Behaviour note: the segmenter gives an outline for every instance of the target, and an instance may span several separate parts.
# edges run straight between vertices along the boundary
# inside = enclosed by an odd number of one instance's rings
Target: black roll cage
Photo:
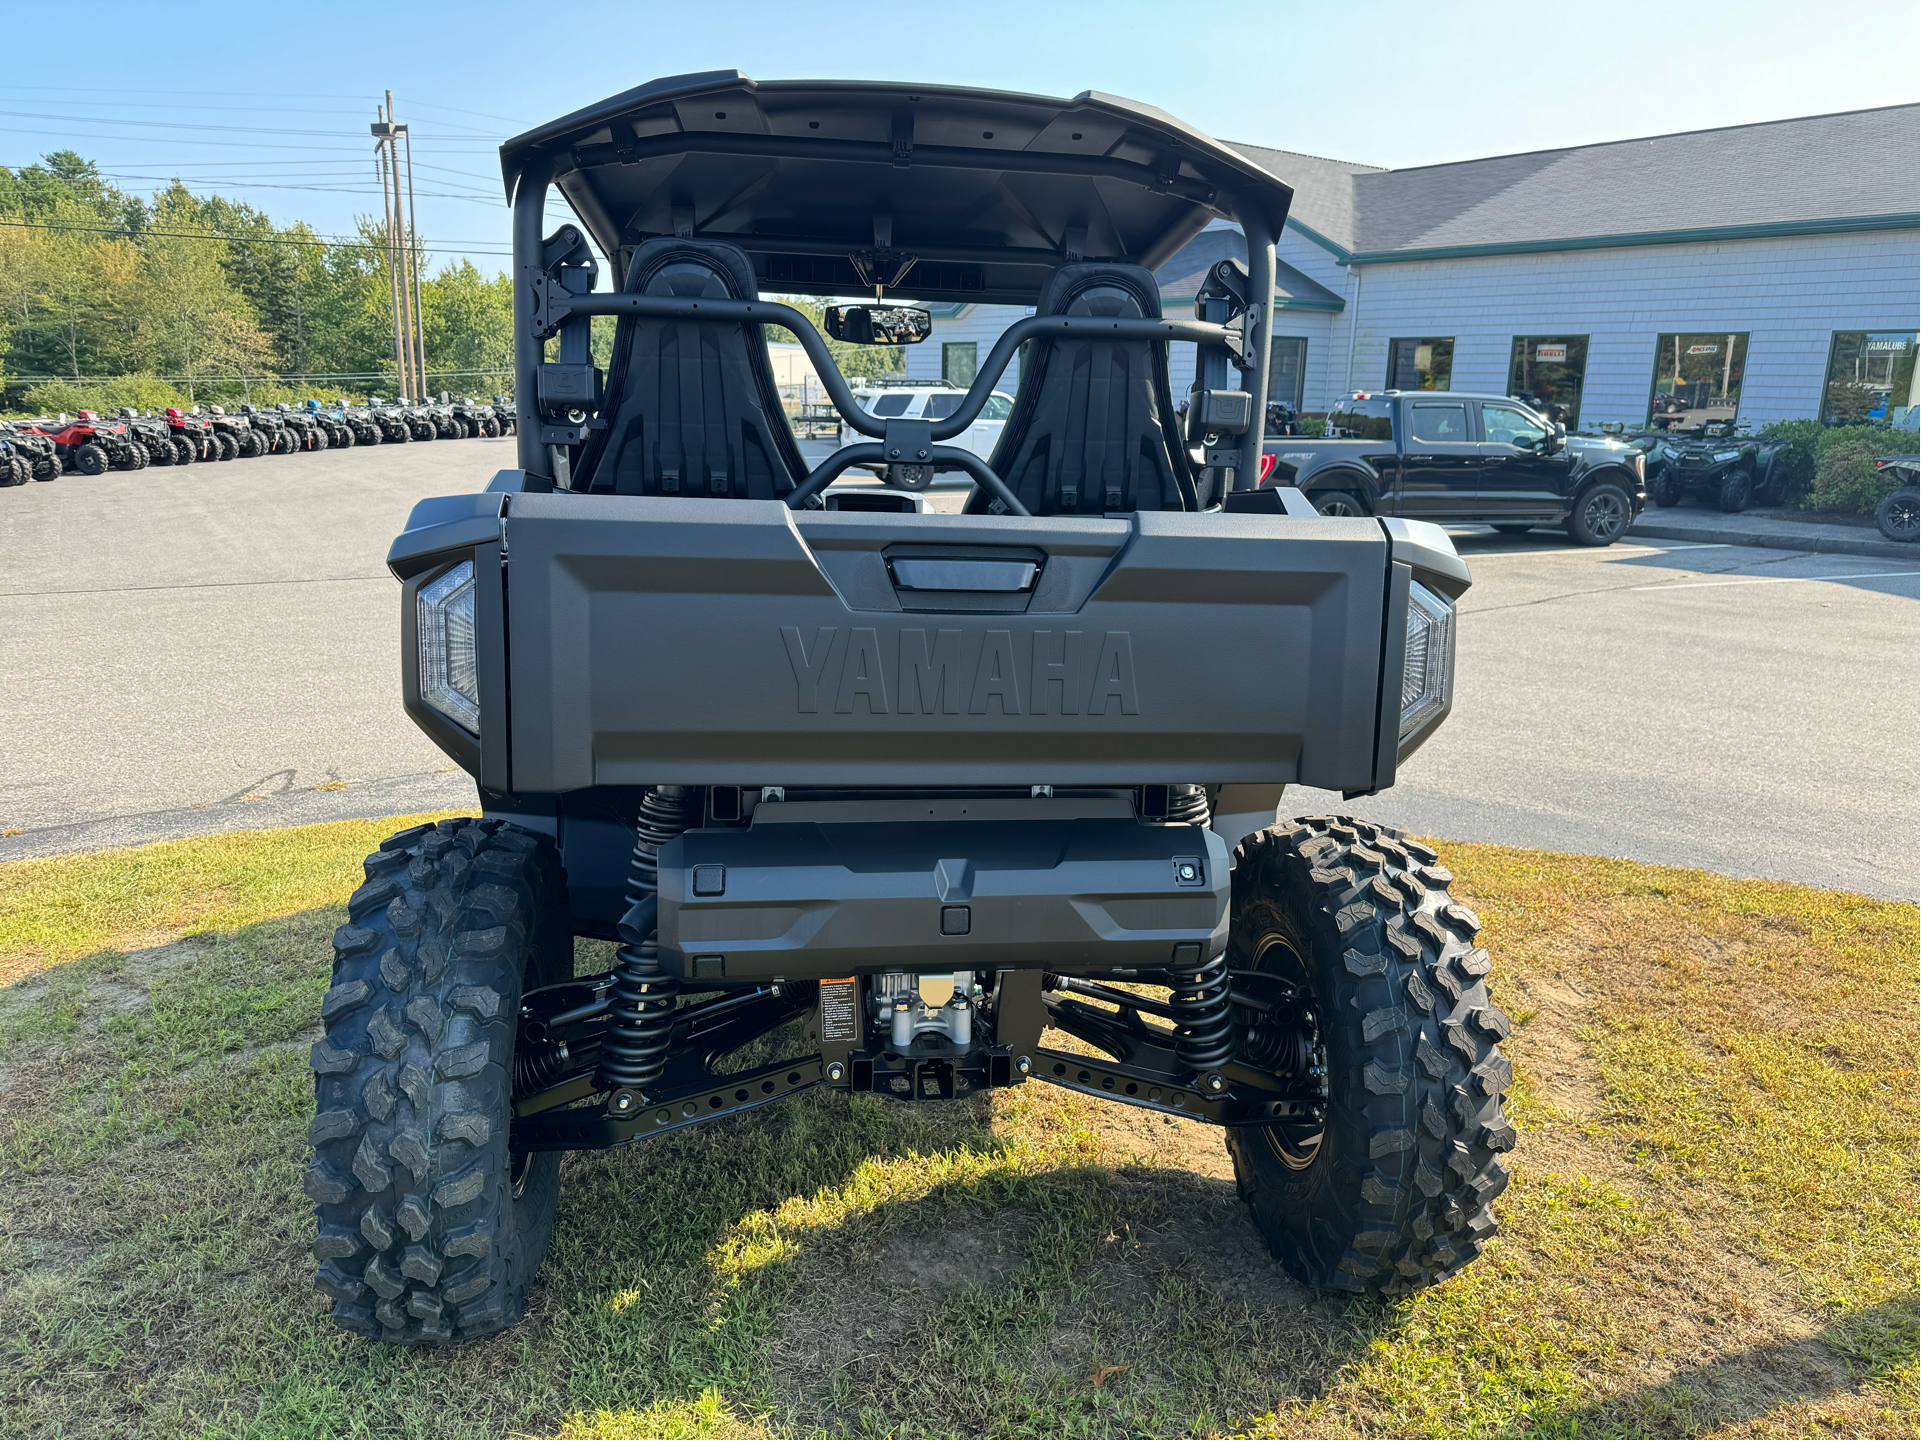
[[[615,291],[574,292],[550,264],[556,254],[581,255],[584,239],[542,236],[547,192],[559,169],[630,161],[632,156],[580,145],[565,156],[530,155],[512,171],[515,263],[514,311],[517,396],[530,402],[533,413],[517,427],[518,458],[529,489],[553,489],[561,448],[586,439],[581,423],[555,424],[541,413],[540,370],[546,345],[571,319],[605,315],[780,326],[797,337],[836,409],[853,430],[882,442],[847,446],[828,458],[784,498],[791,508],[801,508],[851,466],[901,462],[964,470],[1010,514],[1029,514],[1002,479],[973,452],[929,443],[957,437],[974,422],[1021,344],[1040,335],[1196,343],[1198,385],[1252,392],[1248,428],[1231,444],[1208,448],[1208,463],[1223,472],[1216,496],[1259,474],[1265,427],[1278,227],[1259,206],[1233,207],[1248,250],[1245,303],[1229,306],[1219,291],[1202,297],[1200,308],[1220,320],[1166,320],[1029,315],[1001,335],[955,412],[934,423],[888,421],[861,408],[817,329],[803,313],[779,302],[677,298]],[[821,153],[823,142],[792,142],[769,136],[727,138],[674,135],[647,144],[648,152]],[[1035,157],[1001,157],[1000,164],[1050,173],[1095,174],[1156,189],[1179,189],[1143,167],[1087,158]],[[907,163],[946,166],[980,163],[976,152],[915,147]],[[843,157],[900,167],[902,157],[881,147],[834,145]],[[1223,197],[1211,190],[1192,199],[1222,214]],[[594,275],[594,266],[574,266],[570,279]],[[1239,372],[1239,385],[1227,385],[1230,364]]]

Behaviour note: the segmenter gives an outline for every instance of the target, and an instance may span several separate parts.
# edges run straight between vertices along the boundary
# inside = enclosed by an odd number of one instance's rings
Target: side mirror
[[[826,329],[832,338],[851,344],[872,345],[904,345],[920,343],[931,335],[932,317],[930,312],[914,307],[850,305],[828,307],[825,312]]]

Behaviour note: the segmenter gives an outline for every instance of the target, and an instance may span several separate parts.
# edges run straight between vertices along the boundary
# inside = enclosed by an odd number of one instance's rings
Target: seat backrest
[[[576,490],[639,495],[772,499],[789,491],[808,473],[780,403],[761,326],[743,323],[690,322],[626,316],[617,325],[607,387],[607,429],[596,432],[583,450],[571,483]],[[649,294],[748,300],[758,299],[750,259],[737,245],[700,239],[660,238],[639,245],[629,265],[626,290]]]
[[[1193,479],[1170,396],[1166,346],[1163,342],[1040,337],[1034,340],[1023,365],[1016,405],[989,463],[1034,515],[1089,514],[1197,508]],[[1041,315],[1159,319],[1159,289],[1149,271],[1135,266],[1069,264],[1054,273],[1035,312]],[[986,497],[977,492],[968,509],[986,509]]]

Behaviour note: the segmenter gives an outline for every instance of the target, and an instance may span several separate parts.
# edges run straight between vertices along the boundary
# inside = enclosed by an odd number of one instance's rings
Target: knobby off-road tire
[[[1681,504],[1682,496],[1677,480],[1665,475],[1650,483],[1648,487],[1650,498],[1657,506],[1664,508],[1672,508]]]
[[[234,437],[224,432],[218,432],[214,438],[217,453],[216,458],[223,463],[236,459],[240,453],[240,446]]]
[[[1501,1105],[1512,1067],[1497,1049],[1511,1022],[1487,997],[1488,953],[1474,945],[1479,919],[1451,899],[1435,853],[1396,831],[1340,817],[1314,817],[1248,836],[1234,854],[1230,969],[1277,973],[1312,987],[1327,1064],[1326,1120],[1319,1134],[1271,1127],[1230,1129],[1227,1137],[1241,1192],[1276,1257],[1297,1279],[1315,1287],[1377,1295],[1406,1294],[1438,1282],[1468,1264],[1497,1228],[1490,1204],[1508,1184],[1499,1156],[1516,1141]]]
[[[105,451],[97,445],[89,441],[76,448],[72,453],[73,469],[84,475],[95,476],[105,473],[108,467],[108,459]]]
[[[334,1320],[349,1331],[404,1345],[472,1340],[517,1324],[548,1244],[558,1195],[558,1154],[514,1155],[508,1150],[514,1047],[522,989],[569,978],[573,972],[563,876],[550,840],[499,822],[461,818],[398,833],[365,861],[366,882],[349,901],[349,922],[336,932],[334,983],[322,1004],[326,1037],[312,1047],[317,1109],[309,1133],[315,1152],[305,1189],[317,1206],[316,1283],[334,1298]]]
[[[175,453],[175,465],[187,465],[198,461],[198,451],[191,441],[181,436],[170,437],[170,443]]]
[[[1752,477],[1744,470],[1736,469],[1723,479],[1717,497],[1719,508],[1725,513],[1738,513],[1744,510],[1753,499],[1754,489]]]

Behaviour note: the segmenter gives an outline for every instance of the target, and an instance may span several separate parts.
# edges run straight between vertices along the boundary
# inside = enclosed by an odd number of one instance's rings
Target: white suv
[[[967,392],[943,381],[878,384],[856,380],[851,385],[858,405],[880,418],[941,420],[957,411]],[[945,443],[962,447],[987,459],[997,444],[1015,403],[1013,397],[999,390],[991,393],[981,412],[967,430]],[[843,423],[838,440],[842,447],[868,440]]]

